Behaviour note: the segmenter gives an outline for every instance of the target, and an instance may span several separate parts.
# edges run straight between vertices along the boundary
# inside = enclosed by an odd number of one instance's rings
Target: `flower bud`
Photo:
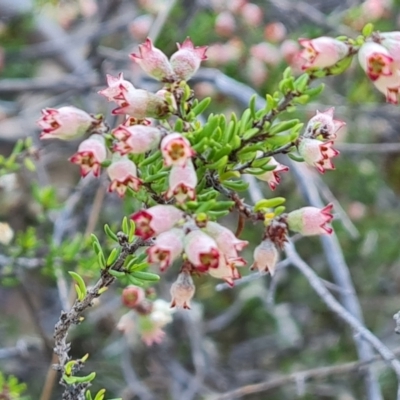
[[[121,300],[122,298],[122,303],[129,308],[134,308],[142,303],[145,298],[145,293],[143,289],[139,287],[131,285],[127,287],[123,290]]]
[[[276,66],[281,60],[281,54],[279,50],[273,45],[269,43],[264,42],[251,46],[250,50],[250,54],[254,57],[262,61],[267,64],[272,66]]]
[[[331,234],[333,230],[328,224],[333,219],[333,215],[331,213],[333,205],[329,204],[322,209],[314,207],[306,207],[290,212],[287,217],[287,223],[290,230],[300,233],[305,236],[327,234]]]
[[[253,3],[245,3],[240,9],[240,13],[242,17],[246,24],[250,26],[255,27],[259,26],[262,22],[263,18],[263,13],[261,8],[257,5]]]
[[[120,197],[123,197],[128,187],[137,192],[142,182],[137,176],[137,169],[135,163],[128,158],[124,157],[114,162],[107,168],[108,175],[111,181],[109,188],[109,192],[116,191]]]
[[[136,235],[145,240],[169,230],[183,217],[183,212],[171,205],[158,205],[147,209],[138,211],[130,217],[136,223]]]
[[[190,309],[190,301],[193,297],[195,293],[195,286],[192,279],[191,275],[187,270],[183,270],[178,276],[176,281],[171,286],[170,292],[172,299],[171,304],[171,308],[175,307],[179,308]]]
[[[103,136],[97,134],[93,134],[79,145],[78,151],[68,160],[75,164],[80,165],[81,171],[81,176],[84,177],[88,175],[92,171],[94,176],[97,177],[99,176],[101,169],[101,163],[106,160],[107,154],[107,150],[105,144],[105,140]]]
[[[253,255],[254,261],[250,269],[252,270],[257,269],[261,272],[264,271],[268,271],[272,276],[275,271],[276,265],[279,259],[279,253],[274,243],[269,239],[264,239],[255,249]]]
[[[393,58],[387,49],[383,46],[377,43],[373,42],[367,42],[361,46],[358,54],[358,58],[361,66],[364,70],[369,78],[374,82],[383,77],[389,77],[393,75],[395,70],[395,67]]]
[[[290,168],[276,161],[274,157],[271,157],[270,161],[266,165],[276,166],[274,170],[270,171],[267,171],[260,175],[255,175],[256,178],[263,181],[267,182],[271,190],[275,190],[276,188],[279,184],[281,179],[278,173],[283,172],[287,172]]]
[[[96,120],[84,111],[71,106],[68,106],[57,109],[47,108],[42,110],[42,118],[36,122],[43,129],[40,136],[40,139],[51,139],[55,138],[65,140],[70,140],[75,139],[85,134],[91,126]]]
[[[287,34],[287,30],[284,24],[280,22],[274,22],[267,24],[264,30],[264,38],[268,41],[275,43],[280,42],[284,40]]]
[[[339,120],[333,120],[334,108],[333,106],[327,110],[323,112],[316,111],[316,115],[310,119],[308,123],[306,129],[305,137],[315,138],[320,135],[325,139],[335,139],[337,131],[347,123]]]
[[[249,57],[246,64],[245,69],[246,75],[250,81],[255,87],[259,87],[263,85],[266,81],[268,76],[268,69],[264,62],[254,57]]]
[[[183,204],[187,199],[194,200],[196,197],[196,186],[198,181],[195,169],[191,160],[188,160],[186,166],[173,166],[170,172],[169,179],[169,188],[165,195],[168,200],[174,196],[178,204]]]
[[[12,240],[14,236],[14,232],[13,230],[8,223],[0,223],[0,244],[5,245],[5,246],[9,245]]]
[[[130,56],[135,62],[139,64],[142,69],[150,76],[156,79],[161,81],[167,79],[167,80],[172,78],[173,74],[172,68],[170,64],[166,55],[160,50],[154,47],[151,39],[147,38],[143,44],[139,45],[139,54],[132,53]]]
[[[137,17],[129,24],[129,32],[135,40],[141,41],[145,39],[149,32],[154,20],[153,16],[149,14],[145,14]]]
[[[312,68],[324,68],[332,66],[348,55],[349,49],[346,44],[338,40],[325,36],[314,39],[299,39],[299,43],[306,48],[301,52],[301,56],[305,61],[302,68],[305,69]]]
[[[171,265],[181,254],[183,250],[183,244],[184,234],[182,229],[174,228],[158,235],[153,245],[147,249],[148,259],[148,263],[155,263],[160,265],[160,270],[163,271]]]
[[[189,141],[179,133],[173,133],[164,137],[161,143],[161,150],[164,161],[164,166],[179,166],[183,167],[187,165],[187,160],[195,154],[195,153],[191,147]]]
[[[181,44],[177,44],[179,50],[173,54],[170,59],[171,64],[174,72],[177,77],[181,80],[189,80],[197,71],[200,66],[201,62],[207,58],[205,54],[208,46],[195,47],[189,37]]]
[[[219,13],[216,19],[215,26],[215,30],[218,35],[226,37],[231,37],[234,32],[236,28],[236,22],[234,16],[228,11],[224,11],[220,13]]]

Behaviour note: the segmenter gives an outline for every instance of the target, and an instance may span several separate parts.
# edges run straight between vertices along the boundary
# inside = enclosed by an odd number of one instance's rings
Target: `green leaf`
[[[229,211],[215,211],[209,210],[207,214],[211,219],[216,220],[225,216],[229,214]]]
[[[121,251],[122,250],[118,247],[119,248],[114,248],[109,255],[109,257],[107,259],[107,266],[111,266],[117,259]]]
[[[207,164],[207,167],[210,169],[219,169],[225,167],[228,162],[228,156],[223,156],[217,161],[213,163],[209,164]]]
[[[259,211],[266,208],[274,208],[279,206],[283,204],[286,200],[285,198],[281,197],[274,197],[276,198],[267,199],[263,199],[257,202],[254,206],[254,211]]]
[[[242,191],[247,190],[249,185],[248,183],[241,180],[233,181],[232,181],[227,180],[223,182],[223,185],[228,188],[237,191]]]
[[[247,140],[246,141],[250,139],[258,133],[261,131],[257,128],[252,128],[243,133],[243,140]]]
[[[215,203],[212,208],[213,211],[223,211],[228,210],[232,207],[234,206],[235,202],[233,201],[219,201]]]
[[[108,224],[105,224],[104,227],[105,234],[112,240],[116,242],[119,242],[117,235],[113,232],[112,231]]]
[[[160,276],[156,274],[148,272],[140,271],[132,271],[130,275],[140,280],[156,282],[160,280]]]
[[[153,164],[153,163],[159,159],[161,159],[161,152],[158,150],[152,154],[144,159],[144,160],[140,162],[138,166],[141,168],[145,166]]]
[[[104,398],[105,393],[106,391],[105,389],[101,389],[96,395],[94,400],[103,400]]]
[[[309,74],[303,73],[305,74],[303,74],[295,80],[294,84],[295,90],[296,90],[300,93],[302,93],[307,87],[309,83],[309,78],[310,80]]]
[[[228,171],[219,175],[219,178],[221,182],[225,182],[223,181],[233,178],[240,178],[241,175],[239,171]]]
[[[122,230],[125,235],[129,235],[129,231],[128,218],[126,216],[123,218],[122,225]]]
[[[25,158],[24,160],[24,164],[27,169],[32,172],[36,171],[36,167],[32,160],[29,158]]]
[[[253,120],[256,119],[256,106],[257,94],[253,94],[251,98],[249,104],[249,108],[251,116],[251,117]]]
[[[258,168],[260,168],[268,164],[271,159],[271,157],[261,157],[263,158],[258,158],[254,160],[251,164],[251,167]]]
[[[71,385],[77,383],[86,383],[90,382],[95,378],[96,374],[97,373],[93,372],[91,374],[81,377],[74,376],[70,376],[70,377],[65,374],[63,376],[64,381],[69,384]]]
[[[78,300],[81,301],[84,299],[87,293],[87,290],[86,285],[82,277],[78,274],[72,271],[68,271],[69,275],[74,279],[77,285],[76,284],[76,289],[78,297]]]
[[[197,116],[201,114],[207,109],[211,102],[211,98],[210,97],[206,97],[208,98],[205,98],[194,107],[193,108],[192,110],[195,115],[196,116]]]
[[[271,136],[275,135],[278,133],[286,131],[293,128],[294,127],[300,122],[298,119],[293,119],[291,120],[280,122],[272,126],[269,133],[270,133]]]
[[[284,212],[286,208],[284,206],[280,206],[276,208],[275,207],[274,213],[276,216],[280,215]]]
[[[368,23],[363,27],[362,32],[363,36],[366,37],[370,36],[372,33],[374,29],[374,25],[372,23]]]
[[[129,221],[130,228],[129,226],[129,233],[128,238],[129,242],[132,242],[135,236],[135,232],[136,228],[134,221],[131,219]]]
[[[303,93],[310,96],[316,96],[320,94],[321,94],[325,87],[325,86],[322,82],[320,85],[314,88],[307,89],[307,90]]]
[[[128,275],[128,281],[133,285],[141,287],[145,285],[144,284],[143,281],[140,280],[131,275]]]
[[[178,132],[179,133],[183,132],[183,128],[184,126],[183,121],[179,118],[178,118],[175,123],[174,128],[174,132]]]
[[[96,235],[92,233],[91,236],[92,246],[94,250],[98,255],[101,250],[102,252],[100,243]]]
[[[297,162],[304,162],[304,158],[301,156],[297,154],[293,153],[288,153],[288,157],[293,160]]]
[[[126,276],[125,272],[113,270],[114,269],[110,269],[109,268],[108,273],[111,275],[117,278],[124,278]]]

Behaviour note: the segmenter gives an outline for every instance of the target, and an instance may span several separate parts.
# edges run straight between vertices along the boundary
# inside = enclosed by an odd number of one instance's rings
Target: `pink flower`
[[[145,240],[169,230],[183,217],[183,212],[171,205],[158,205],[147,209],[138,211],[130,217],[136,223],[136,234]]]
[[[174,72],[177,77],[182,80],[189,80],[196,72],[200,66],[201,62],[207,58],[205,54],[208,46],[195,47],[192,41],[188,38],[181,44],[177,43],[178,51],[173,54],[170,59],[171,64]]]
[[[171,265],[181,254],[183,250],[183,242],[184,234],[182,230],[177,228],[172,229],[158,235],[154,243],[151,247],[147,249],[148,259],[148,263],[155,263],[160,264],[161,271],[163,271]]]
[[[246,75],[250,81],[255,87],[259,87],[267,81],[268,75],[268,69],[264,62],[254,57],[249,57],[246,64],[245,69]]]
[[[143,70],[149,75],[158,80],[167,80],[173,78],[173,73],[172,68],[170,64],[166,55],[160,50],[154,47],[151,39],[147,38],[143,44],[139,45],[139,54],[132,53],[130,56],[133,60],[140,65]]]
[[[137,192],[142,182],[137,176],[137,169],[135,163],[126,157],[119,160],[115,161],[107,168],[107,172],[109,177],[111,181],[109,188],[109,192],[116,191],[120,197],[123,197],[128,187]]]
[[[394,74],[395,66],[393,58],[385,47],[377,43],[373,42],[367,42],[361,46],[358,54],[358,58],[361,66],[364,70],[369,78],[374,82],[383,77],[390,77]]]
[[[208,269],[208,274],[215,278],[224,280],[229,286],[234,287],[234,280],[239,279],[241,276],[238,270],[235,266],[234,263],[227,260],[224,255],[221,255],[219,260],[218,267],[214,268]]]
[[[236,22],[234,17],[231,12],[227,11],[222,11],[224,12],[219,13],[216,19],[215,24],[215,30],[218,35],[226,37],[231,37],[234,32],[236,28]]]
[[[305,236],[327,234],[331,234],[333,230],[328,224],[333,219],[333,215],[331,213],[333,205],[329,204],[321,210],[315,207],[306,207],[290,212],[287,217],[287,223],[290,230],[300,233]]]
[[[333,106],[327,110],[323,112],[316,111],[316,115],[310,119],[307,125],[306,130],[305,136],[308,137],[314,138],[320,135],[322,135],[324,139],[335,139],[337,131],[347,123],[339,120],[333,120],[334,108]]]
[[[264,239],[255,249],[253,255],[254,261],[250,269],[255,270],[253,269],[257,269],[261,272],[264,271],[268,271],[272,276],[275,271],[276,265],[279,259],[279,253],[274,243],[269,239]]]
[[[122,90],[131,91],[135,90],[134,86],[128,81],[123,78],[123,73],[119,73],[118,77],[114,77],[108,74],[106,76],[108,87],[98,92],[100,94],[106,97],[108,101],[115,101],[114,99],[120,94]]]
[[[389,77],[382,76],[377,80],[373,82],[374,86],[382,93],[386,95],[386,102],[394,104],[398,104],[398,99],[400,91],[400,70],[395,70],[392,76],[387,76]]]
[[[339,154],[337,150],[332,147],[334,143],[333,141],[328,141],[324,142],[315,139],[303,138],[300,143],[298,149],[300,154],[304,159],[305,162],[310,165],[316,167],[319,172],[323,173],[327,170],[331,170],[335,169],[331,159]]]
[[[189,233],[185,238],[184,243],[184,249],[187,257],[191,264],[200,271],[204,272],[209,270],[209,268],[217,268],[219,263],[220,256],[220,252],[216,243],[212,238],[203,232],[199,230],[194,230]]]
[[[194,200],[196,197],[196,186],[198,181],[195,169],[191,160],[188,160],[186,166],[173,166],[170,172],[169,179],[169,188],[165,195],[168,200],[174,196],[178,204],[183,204],[187,199]]]
[[[121,300],[122,298],[122,303],[129,308],[134,308],[142,303],[145,298],[145,293],[143,289],[139,287],[131,285],[127,287],[123,290]]]
[[[86,133],[93,123],[96,120],[84,111],[71,106],[68,106],[57,109],[47,108],[42,110],[42,118],[36,122],[43,130],[40,135],[40,139],[51,139],[56,138],[66,140],[76,139]]]
[[[279,50],[273,45],[269,43],[263,42],[258,44],[251,46],[250,50],[250,54],[254,57],[260,60],[269,65],[276,66],[281,60],[281,54]]]
[[[400,31],[396,31],[392,32],[389,32],[379,33],[379,40],[380,44],[388,50],[390,55],[393,59],[396,65],[396,69],[400,68]]]
[[[240,9],[240,13],[243,19],[248,25],[257,27],[258,26],[262,23],[263,18],[263,14],[262,10],[258,5],[251,3],[245,3]]]
[[[179,308],[190,309],[190,301],[193,297],[195,293],[195,286],[192,279],[191,275],[187,270],[183,270],[178,276],[176,281],[172,285],[170,291],[172,298],[171,304],[171,308],[175,307]]]
[[[271,158],[267,165],[274,166],[276,168],[270,171],[267,171],[260,175],[255,175],[256,178],[261,180],[267,182],[271,190],[275,190],[276,188],[279,184],[281,179],[279,175],[279,173],[283,172],[287,172],[290,168],[276,161],[274,157],[271,157]]]
[[[144,315],[146,316],[140,316],[139,320],[140,328],[140,332],[141,340],[148,346],[161,343],[165,336],[165,332],[158,325],[153,323],[149,317],[150,316]]]
[[[164,137],[161,143],[161,150],[164,161],[164,166],[179,166],[184,167],[187,163],[188,159],[194,155],[195,153],[191,147],[189,141],[180,134],[178,133],[173,133]]]
[[[125,126],[127,125],[121,125],[112,131],[113,136],[119,140],[114,146],[113,149],[123,155],[130,153],[131,154],[141,154],[154,149],[159,145],[161,138],[161,132],[157,128],[149,126],[139,125]]]
[[[83,141],[79,146],[78,151],[68,160],[75,164],[80,165],[81,169],[81,176],[84,177],[88,175],[92,171],[94,176],[99,176],[101,168],[101,163],[106,160],[107,155],[107,151],[104,138],[101,135],[95,134]]]
[[[348,55],[349,49],[346,44],[338,40],[325,36],[314,39],[299,39],[299,43],[306,48],[301,52],[301,56],[305,61],[302,69],[314,68],[324,68],[332,66]]]
[[[284,40],[287,34],[287,30],[285,26],[285,25],[280,22],[273,22],[266,25],[266,26],[264,30],[264,37],[267,41],[274,42],[280,42]]]
[[[149,32],[154,20],[153,16],[149,14],[144,14],[135,18],[129,25],[129,32],[135,40],[141,41],[145,39]]]

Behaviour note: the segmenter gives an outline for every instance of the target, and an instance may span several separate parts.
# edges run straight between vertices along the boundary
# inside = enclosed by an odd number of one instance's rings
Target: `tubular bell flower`
[[[394,32],[389,32],[379,33],[379,39],[380,44],[386,48],[389,52],[395,63],[397,68],[400,68],[400,31],[392,31]]]
[[[86,133],[95,120],[94,118],[84,111],[72,106],[68,106],[57,109],[47,108],[42,110],[42,118],[36,122],[42,130],[40,135],[40,139],[51,139],[55,138],[65,140],[71,140],[79,137]]]
[[[193,43],[189,37],[181,44],[177,44],[179,50],[171,56],[170,61],[172,68],[175,74],[179,79],[184,80],[189,80],[197,71],[202,61],[207,59],[206,54],[207,46],[195,47]]]
[[[160,270],[163,271],[170,266],[171,266],[175,259],[179,257],[183,250],[183,244],[184,234],[182,230],[177,228],[172,229],[158,235],[153,245],[147,249],[148,259],[148,263],[155,263],[160,264]]]
[[[382,77],[392,77],[395,71],[395,67],[393,58],[388,50],[383,46],[377,43],[373,42],[365,42],[361,47],[358,54],[358,58],[361,66],[364,70],[369,78],[374,82],[378,80]]]
[[[161,150],[164,161],[164,166],[179,166],[183,167],[186,166],[188,159],[195,154],[194,150],[192,149],[188,140],[179,133],[173,133],[164,137],[161,143]]]
[[[75,164],[80,165],[81,171],[81,176],[84,177],[88,175],[92,170],[95,177],[99,176],[101,168],[101,163],[106,160],[107,155],[107,151],[104,138],[101,135],[95,134],[83,141],[79,146],[78,151],[68,160]]]
[[[149,126],[139,125],[125,126],[127,125],[121,125],[112,131],[113,136],[119,141],[115,144],[113,149],[123,155],[130,153],[131,154],[141,154],[154,149],[159,145],[161,138],[161,132],[157,128]]]
[[[196,191],[195,189],[198,181],[195,169],[191,160],[190,159],[184,167],[180,166],[173,166],[170,172],[169,179],[169,188],[165,195],[168,200],[174,196],[178,204],[184,203],[187,199],[194,200],[196,197]]]
[[[315,138],[320,135],[325,139],[335,139],[337,131],[342,127],[347,124],[342,121],[333,119],[334,107],[332,107],[327,110],[323,112],[317,110],[315,116],[310,119],[307,125],[305,135],[306,137]]]
[[[253,255],[254,261],[250,269],[252,270],[257,269],[261,272],[264,271],[268,271],[272,276],[275,271],[276,265],[279,259],[279,253],[275,245],[271,240],[267,238],[262,241],[255,249]]]
[[[200,271],[203,272],[207,271],[211,268],[217,268],[219,264],[220,254],[217,244],[212,238],[203,232],[199,230],[195,230],[186,235],[184,242],[184,250],[188,259],[192,265]]]
[[[305,61],[301,69],[316,68],[324,68],[332,66],[348,55],[349,49],[346,44],[338,40],[328,37],[323,36],[315,39],[299,39],[299,43],[304,47],[300,55]]]
[[[218,267],[214,268],[208,269],[208,274],[215,278],[224,280],[229,286],[234,287],[234,280],[239,279],[241,276],[238,270],[235,266],[234,263],[226,260],[225,255],[221,255],[219,260]]]
[[[183,270],[178,276],[176,281],[172,285],[170,289],[170,293],[172,298],[171,304],[171,308],[175,307],[179,308],[190,309],[190,301],[193,297],[195,293],[195,286],[192,278],[190,272]]]
[[[337,150],[333,148],[333,141],[328,141],[324,142],[315,139],[303,138],[300,143],[298,147],[299,153],[303,157],[305,162],[310,165],[316,167],[319,172],[323,173],[327,170],[332,170],[335,168],[331,160],[331,159],[339,154]]]
[[[306,207],[290,212],[287,217],[287,223],[290,230],[300,233],[305,236],[327,234],[331,234],[334,230],[328,225],[334,217],[331,213],[334,204],[329,204],[322,209],[314,207]]]
[[[119,73],[118,77],[114,77],[108,74],[106,75],[106,79],[108,87],[98,92],[100,94],[106,97],[108,101],[115,101],[114,98],[120,94],[121,90],[131,91],[135,90],[134,86],[128,81],[123,78],[123,73]]]
[[[282,172],[286,172],[289,171],[289,167],[282,164],[276,161],[274,157],[271,157],[271,158],[267,165],[275,166],[275,169],[271,171],[267,171],[260,175],[255,175],[256,178],[263,181],[267,182],[271,190],[275,190],[276,188],[279,184],[281,179],[278,173]]]
[[[145,240],[169,230],[183,217],[183,212],[171,205],[158,205],[147,209],[138,211],[129,217],[136,223],[136,234]]]
[[[123,197],[128,187],[137,192],[142,182],[137,176],[137,169],[135,163],[127,158],[128,157],[124,157],[114,162],[107,168],[108,175],[111,181],[109,188],[109,192],[116,191],[120,197]]]
[[[166,55],[160,50],[154,47],[151,39],[147,38],[143,44],[139,45],[139,54],[132,53],[130,56],[135,62],[139,64],[142,69],[149,75],[154,78],[161,81],[165,79],[171,79],[174,73]]]

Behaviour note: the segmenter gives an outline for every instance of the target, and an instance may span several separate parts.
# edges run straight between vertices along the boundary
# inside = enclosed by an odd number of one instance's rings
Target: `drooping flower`
[[[148,209],[138,211],[130,217],[136,224],[136,234],[145,240],[158,235],[173,228],[178,221],[183,217],[183,212],[171,205],[157,205]]]
[[[183,270],[178,276],[176,281],[172,285],[170,289],[170,293],[172,298],[171,304],[171,308],[175,307],[180,308],[186,309],[190,309],[190,302],[193,297],[195,293],[195,286],[192,278],[190,272]]]
[[[196,186],[198,181],[195,169],[191,160],[188,160],[186,166],[173,166],[170,172],[169,179],[169,188],[165,195],[168,200],[174,196],[178,204],[183,204],[187,199],[194,200],[196,197]]]
[[[121,125],[112,131],[113,136],[119,140],[114,146],[114,150],[118,152],[122,155],[129,154],[141,154],[154,149],[159,145],[161,138],[161,134],[160,130],[154,127],[141,125],[133,125],[131,126]]]
[[[137,168],[134,162],[130,160],[126,156],[120,159],[112,162],[110,166],[106,169],[109,177],[111,181],[109,188],[109,192],[116,191],[120,197],[123,197],[128,187],[137,192],[142,182],[137,176]]]
[[[365,42],[361,47],[358,53],[358,58],[361,66],[364,70],[369,78],[374,82],[378,80],[383,77],[390,77],[394,74],[395,68],[395,64],[393,58],[388,50],[383,46],[377,43],[373,42]]]
[[[275,190],[276,188],[279,184],[281,179],[279,175],[279,173],[283,172],[287,172],[289,169],[289,167],[282,164],[276,161],[274,157],[271,157],[271,158],[267,165],[276,166],[274,170],[270,171],[267,171],[260,175],[255,175],[256,178],[263,181],[267,182],[271,190]]]
[[[161,143],[161,150],[164,161],[164,166],[179,166],[183,167],[186,166],[188,159],[194,155],[195,153],[191,147],[189,141],[179,133],[173,133],[164,137]]]
[[[325,139],[335,139],[337,131],[342,127],[347,124],[342,121],[333,119],[334,107],[332,107],[327,110],[323,112],[316,111],[316,115],[310,119],[307,125],[305,134],[304,136],[312,138],[316,138],[320,135]]]
[[[161,81],[167,79],[171,79],[174,73],[167,57],[162,51],[154,47],[151,39],[147,38],[143,44],[139,45],[139,54],[132,53],[130,56],[135,62],[139,64],[142,69],[149,75],[156,79]]]
[[[300,233],[305,236],[326,234],[330,234],[334,231],[329,224],[333,218],[332,212],[333,204],[329,204],[322,209],[314,207],[306,207],[290,212],[287,217],[287,223],[290,230]]]
[[[220,256],[220,252],[218,248],[217,243],[209,236],[205,233],[200,230],[195,230],[187,234],[184,240],[184,250],[187,257],[191,264],[200,271],[204,272],[209,270],[209,268],[217,268],[219,263]]]
[[[319,172],[323,173],[327,170],[332,170],[335,168],[331,160],[331,159],[339,154],[337,150],[332,147],[334,143],[333,141],[327,141],[323,142],[315,139],[303,138],[300,143],[298,149],[300,154],[304,159],[305,162],[310,165],[316,167]]]
[[[393,59],[396,65],[396,69],[400,68],[400,31],[394,31],[392,32],[387,32],[379,33],[379,40],[380,44],[386,48],[389,52],[390,55]]]
[[[137,286],[130,285],[123,290],[121,298],[124,305],[130,308],[134,308],[140,304],[141,303],[142,303],[145,298],[145,293],[143,289]]]
[[[55,139],[70,140],[75,139],[85,134],[95,121],[96,120],[84,111],[72,106],[66,106],[58,109],[48,108],[42,110],[42,118],[36,122],[42,130],[40,135],[40,139]]]
[[[119,73],[118,77],[114,77],[108,74],[106,76],[107,83],[108,87],[98,92],[100,94],[106,97],[108,101],[115,101],[115,97],[116,97],[120,94],[121,90],[131,91],[135,90],[134,86],[128,81],[123,78],[123,73]]]
[[[234,287],[234,280],[239,279],[241,276],[239,272],[234,263],[226,259],[225,255],[221,254],[217,268],[211,268],[207,270],[208,274],[215,278],[224,280],[229,286]]]
[[[175,259],[179,257],[183,250],[183,244],[184,234],[182,229],[174,228],[158,235],[153,245],[147,249],[148,259],[148,263],[155,263],[160,265],[160,270],[163,271],[170,266],[171,266]]]
[[[391,76],[386,77],[382,76],[377,80],[373,82],[374,86],[382,93],[386,96],[386,102],[393,104],[399,104],[400,84],[400,70],[395,70]]]
[[[302,49],[301,56],[305,62],[302,67],[302,69],[307,69],[312,67],[321,68],[331,67],[348,55],[349,49],[346,44],[338,40],[328,37],[323,36],[313,39],[299,39],[299,43],[306,49]]]
[[[207,46],[195,47],[192,41],[188,38],[181,44],[177,44],[179,50],[171,56],[170,61],[172,68],[176,76],[180,79],[185,81],[190,79],[197,71],[202,61],[207,59],[206,54]]]
[[[78,151],[68,160],[75,164],[80,165],[81,171],[81,176],[84,177],[88,175],[92,171],[94,176],[99,176],[101,169],[101,163],[106,160],[107,154],[104,137],[98,134],[94,134],[84,141],[78,146]]]
[[[250,269],[255,270],[253,269],[257,269],[261,272],[264,271],[268,271],[272,276],[275,271],[276,265],[279,259],[279,253],[277,248],[271,240],[267,238],[262,241],[255,249],[253,255],[254,261]]]

